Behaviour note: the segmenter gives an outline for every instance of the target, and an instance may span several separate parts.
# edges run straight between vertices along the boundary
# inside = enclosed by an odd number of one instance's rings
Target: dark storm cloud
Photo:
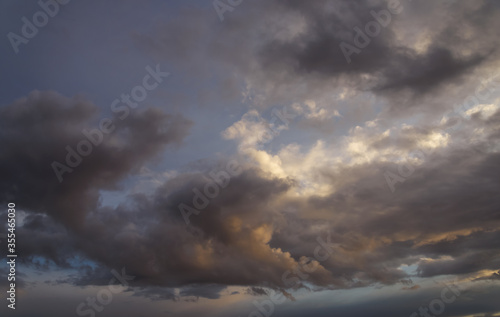
[[[50,259],[60,267],[71,266],[65,258],[79,255],[100,265],[95,269],[76,264],[80,272],[76,279],[66,281],[78,285],[105,283],[111,269],[125,268],[127,273],[135,277],[131,284],[135,293],[154,299],[174,299],[172,288],[181,288],[180,296],[218,298],[224,287],[231,285],[245,285],[259,289],[270,288],[284,290],[288,287],[282,278],[285,272],[294,270],[304,256],[313,258],[318,236],[328,242],[333,254],[311,273],[297,286],[315,290],[398,284],[409,287],[408,274],[400,269],[401,265],[418,265],[418,275],[425,277],[453,274],[469,275],[485,269],[494,270],[500,265],[497,246],[500,224],[500,202],[497,194],[500,189],[499,153],[486,151],[476,153],[452,149],[437,151],[404,182],[396,193],[390,193],[380,170],[396,168],[387,163],[362,164],[333,171],[323,166],[319,167],[323,177],[329,178],[336,189],[330,196],[290,199],[284,195],[298,185],[294,179],[271,178],[257,168],[242,165],[243,172],[231,179],[198,215],[192,215],[190,225],[186,226],[178,207],[181,202],[191,206],[195,188],[202,190],[211,178],[206,174],[226,164],[201,162],[158,187],[152,197],[141,194],[130,196],[127,202],[116,207],[97,207],[88,212],[78,231],[71,230],[70,224],[57,224],[50,219],[60,219],[58,215],[47,212],[49,216],[29,215],[20,231],[33,238],[21,245],[26,254]],[[497,139],[499,113],[487,119],[475,118],[490,127],[482,142],[492,142]]]
[[[395,195],[389,191],[380,171],[396,168],[388,163],[361,164],[336,170],[318,165],[319,176],[329,179],[335,190],[331,195],[292,199],[284,195],[299,185],[295,179],[273,178],[257,168],[246,167],[197,215],[191,215],[191,225],[186,226],[178,207],[181,202],[192,206],[193,188],[203,189],[210,178],[193,166],[163,184],[151,196],[136,194],[115,208],[99,206],[99,190],[117,190],[118,182],[133,173],[167,146],[181,142],[191,124],[186,119],[165,114],[157,109],[134,113],[125,121],[118,123],[116,134],[98,147],[60,185],[50,165],[55,160],[64,160],[66,145],[75,146],[82,138],[81,129],[91,128],[98,111],[95,106],[80,98],[66,98],[52,92],[35,92],[0,111],[0,171],[3,177],[0,200],[4,202],[14,198],[29,213],[19,230],[21,238],[19,244],[27,262],[38,268],[34,256],[49,260],[59,267],[79,269],[78,275],[63,282],[79,285],[103,285],[108,281],[110,270],[124,267],[135,278],[132,283],[134,294],[160,300],[178,298],[172,288],[181,288],[180,296],[218,299],[227,285],[249,286],[253,295],[263,295],[265,288],[282,289],[287,287],[282,278],[284,272],[295,269],[302,257],[313,257],[318,238],[331,234],[332,256],[304,280],[300,287],[317,290],[400,283],[408,287],[408,274],[400,269],[401,265],[418,265],[419,275],[426,277],[447,274],[472,274],[480,270],[498,268],[499,197],[500,183],[499,154],[488,149],[499,140],[498,113],[487,120],[475,119],[490,134],[480,145],[487,150],[475,154],[458,149],[435,153],[406,180]],[[369,11],[386,9],[386,2],[362,1],[338,1],[334,10],[324,1],[283,1],[269,4],[265,2],[240,7],[214,37],[207,49],[197,50],[205,33],[204,14],[193,14],[200,21],[180,28],[162,29],[164,37],[134,35],[136,41],[156,54],[190,66],[190,60],[197,60],[189,70],[194,74],[202,67],[206,72],[200,77],[209,78],[204,54],[208,53],[252,79],[262,79],[262,85],[295,85],[300,80],[313,90],[323,82],[331,80],[388,95],[408,90],[412,93],[431,93],[496,57],[497,35],[481,31],[497,25],[492,2],[481,2],[476,9],[459,2],[450,21],[442,21],[447,11],[435,3],[412,4],[361,52],[348,65],[339,47],[341,41],[352,41],[353,28],[374,20]],[[261,22],[256,16],[261,13],[267,20],[294,13],[305,20],[304,32],[293,39],[280,39],[274,31],[262,37],[245,32]],[[431,44],[420,53],[398,41],[396,23],[404,30],[431,10],[435,19],[429,25],[438,31],[429,35]],[[410,150],[434,129],[424,127],[405,134],[394,143]],[[464,43],[475,47],[474,53],[467,56],[457,54]],[[71,263],[78,256],[96,263],[97,267]],[[391,145],[391,140],[383,139],[370,145],[379,150]],[[460,23],[468,26],[471,34],[467,40],[461,36]],[[387,308],[372,303],[378,315],[387,315]],[[352,315],[372,306],[350,308]],[[208,171],[213,167],[211,162],[199,164]],[[251,53],[257,53],[257,57],[246,60]],[[375,76],[369,80],[362,79],[367,74]]]
[[[499,268],[500,262],[498,245],[500,220],[500,202],[496,193],[500,188],[497,165],[492,162],[498,162],[498,154],[484,154],[480,157],[474,156],[470,153],[452,153],[458,156],[454,159],[437,158],[430,166],[420,167],[404,184],[404,190],[393,194],[385,188],[384,180],[380,177],[377,184],[371,183],[378,181],[367,174],[356,192],[338,192],[327,200],[311,200],[313,208],[324,210],[328,219],[334,223],[333,227],[338,235],[333,235],[332,240],[340,245],[337,256],[332,257],[325,266],[328,270],[353,274],[359,269],[360,261],[349,260],[349,255],[363,254],[362,271],[367,280],[392,283],[398,278],[397,274],[390,274],[390,268],[394,269],[403,264],[409,265],[417,263],[419,276],[429,277],[446,274],[467,274],[486,269],[493,270]],[[423,257],[435,259],[435,261],[420,261]],[[465,170],[469,171],[467,177],[461,172]],[[371,168],[382,169],[388,168],[371,166]],[[449,259],[439,259],[447,255]]]
[[[28,214],[24,220],[23,226],[18,228],[17,237],[17,244],[19,248],[20,261],[26,262],[32,264],[34,268],[41,270],[48,270],[51,262],[62,268],[69,268],[73,267],[69,260],[74,258],[78,254],[74,248],[74,237],[71,230],[56,222],[54,219],[43,214]],[[34,260],[38,255],[41,259]]]
[[[477,66],[485,60],[487,56],[475,56],[465,59],[459,59],[454,56],[450,49],[439,47],[430,47],[424,56],[419,56],[415,53],[408,56],[391,56],[392,65],[383,71],[385,76],[382,83],[375,88],[375,90],[382,91],[396,91],[406,89],[411,90],[418,94],[426,93],[430,90],[441,88],[440,84],[451,80],[458,79],[468,71]]]
[[[254,107],[262,108],[277,104],[324,98],[328,104],[342,110],[354,108],[366,109],[356,101],[339,103],[331,97],[343,89],[356,92],[370,92],[383,97],[383,101],[388,103],[387,111],[392,115],[416,108],[426,113],[435,111],[455,102],[454,98],[470,92],[469,74],[485,76],[494,69],[499,57],[497,48],[500,40],[498,33],[493,31],[500,27],[498,3],[494,1],[444,3],[437,1],[400,1],[401,14],[390,14],[390,22],[357,54],[352,54],[348,63],[340,47],[341,42],[354,45],[355,28],[364,29],[367,24],[375,20],[371,12],[387,11],[391,1],[251,1],[231,12],[222,23],[212,14],[196,9],[186,10],[186,20],[155,24],[149,30],[133,34],[133,39],[139,49],[159,59],[174,61],[196,77],[198,82],[210,81],[212,90],[199,99],[198,104],[207,104],[207,96],[217,95],[220,100],[233,100],[246,84],[245,99]],[[232,76],[226,76],[221,70],[228,71]],[[444,102],[439,96],[449,98]]]
[[[151,298],[165,299],[170,297],[158,293],[158,287],[181,287],[181,296],[218,298],[220,291],[229,285],[260,285],[274,288],[285,287],[282,277],[283,273],[294,268],[297,262],[277,249],[273,250],[266,244],[272,236],[274,219],[280,215],[267,206],[290,188],[290,184],[279,180],[266,180],[257,170],[249,170],[230,180],[232,185],[224,189],[199,216],[193,216],[192,224],[187,229],[179,213],[178,204],[182,201],[190,204],[193,187],[202,188],[205,182],[202,174],[197,174],[195,182],[188,179],[177,190],[185,193],[166,192],[161,186],[152,200],[142,196],[131,197],[127,207],[122,205],[114,209],[98,208],[88,214],[85,221],[77,232],[66,233],[66,229],[52,224],[42,216],[29,216],[26,226],[19,229],[22,234],[29,234],[34,239],[20,244],[22,250],[26,244],[26,258],[32,255],[54,260],[55,265],[68,267],[67,261],[61,260],[79,254],[100,265],[96,268],[76,265],[79,275],[64,281],[76,285],[104,285],[109,279],[109,271],[113,268],[125,267],[128,274],[135,276],[132,286],[139,287],[138,293]],[[308,278],[313,283],[323,285],[336,282],[327,272],[319,270]],[[57,243],[65,234],[69,235],[63,245]],[[51,239],[54,247],[45,242]],[[29,232],[37,228],[40,232]]]
[[[500,265],[500,259],[498,259],[498,252],[497,248],[492,250],[479,252],[471,252],[468,254],[460,256],[451,260],[443,260],[435,262],[424,263],[420,264],[418,270],[421,277],[429,277],[439,275],[449,275],[456,274],[456,275],[476,272],[482,269],[497,269]]]
[[[292,10],[298,12],[307,22],[307,31],[290,41],[275,40],[264,44],[260,54],[263,67],[274,71],[285,71],[291,76],[301,76],[313,81],[318,76],[325,79],[347,77],[351,86],[355,83],[358,89],[372,89],[379,93],[406,90],[419,94],[435,90],[442,84],[459,80],[466,72],[470,71],[491,57],[496,59],[496,49],[499,40],[498,36],[483,33],[485,28],[494,28],[498,23],[495,19],[498,15],[497,10],[491,10],[494,5],[493,1],[483,3],[479,9],[474,9],[463,2],[456,3],[451,20],[445,19],[448,24],[441,32],[428,35],[430,43],[426,51],[418,52],[413,48],[404,46],[396,36],[396,32],[411,28],[413,19],[420,21],[428,11],[437,11],[428,28],[439,28],[443,22],[439,17],[448,15],[450,9],[436,2],[409,3],[401,0],[402,15],[393,14],[389,25],[381,30],[359,54],[353,54],[351,63],[347,62],[340,48],[341,42],[353,44],[356,34],[354,27],[364,28],[367,23],[374,20],[371,11],[387,10],[388,2],[382,1],[339,1],[335,2],[321,1],[310,2],[288,1],[281,1],[281,10]],[[470,56],[460,58],[459,51],[464,43],[474,47],[474,53]],[[468,39],[463,37],[460,22],[473,33]],[[361,75],[375,75],[371,81],[361,81]],[[329,10],[334,5],[336,10]]]
[[[269,248],[255,236],[255,228],[271,223],[276,229],[269,244],[291,253],[292,257],[298,260],[301,256],[311,256],[315,245],[313,228],[321,222],[297,218],[292,214],[266,209],[265,205],[276,199],[288,186],[281,189],[279,183],[265,180],[254,171],[239,176],[197,216],[193,216],[192,225],[186,228],[175,207],[181,201],[190,202],[193,185],[201,188],[202,182],[185,181],[187,185],[178,189],[186,194],[166,192],[160,187],[152,202],[144,197],[133,197],[128,207],[122,206],[112,210],[98,210],[90,214],[83,234],[78,236],[75,248],[94,261],[105,264],[107,268],[124,267],[136,278],[132,285],[143,287],[139,294],[149,294],[154,298],[168,298],[148,287],[185,287],[192,284],[247,285],[280,287],[282,273],[293,266],[285,261],[268,261]],[[331,219],[332,241],[335,251],[331,259],[322,264],[332,275],[313,274],[306,280],[321,287],[354,287],[377,283],[388,284],[401,283],[406,285],[406,274],[396,269],[402,264],[419,264],[420,275],[429,277],[444,274],[463,274],[497,267],[498,231],[477,233],[443,241],[421,245],[417,243],[427,236],[470,228],[496,228],[498,223],[498,199],[493,195],[484,194],[484,206],[475,211],[454,196],[462,189],[458,184],[451,188],[450,199],[439,187],[453,182],[449,175],[428,177],[428,184],[420,184],[421,175],[414,174],[415,181],[408,180],[408,194],[398,198],[392,195],[380,195],[387,190],[380,177],[375,185],[369,177],[364,178],[367,183],[339,201],[339,197],[323,206],[318,199],[312,200],[305,209],[299,208],[299,213],[323,209],[343,218],[341,222]],[[472,173],[466,183],[473,182],[480,192],[482,183],[498,182],[493,173],[489,180]],[[223,286],[215,288],[207,287],[207,294],[185,291],[184,295],[216,298]],[[449,209],[433,210],[444,207],[433,202],[440,194],[452,205]],[[422,256],[437,259],[447,254],[454,259],[427,263],[419,260]],[[235,231],[238,225],[232,220],[240,216],[246,229]],[[249,194],[262,189],[258,201],[249,199]],[[420,188],[428,188],[428,195],[420,196]],[[414,201],[418,197],[422,197],[422,208]],[[393,207],[395,203],[402,205],[404,212]],[[453,165],[448,165],[447,173],[454,173]],[[437,163],[436,170],[444,170],[443,165]],[[480,164],[488,159],[483,158],[473,163]],[[437,173],[423,169],[421,173]],[[85,278],[88,283],[99,283]],[[473,258],[483,260],[474,263]],[[466,162],[470,157],[462,157]]]
[[[175,192],[167,192],[160,186],[153,201],[136,197],[130,208],[120,207],[114,210],[103,210],[90,214],[86,233],[80,242],[82,248],[94,260],[112,266],[121,265],[130,269],[137,277],[135,282],[139,285],[160,285],[177,287],[193,283],[233,285],[259,284],[270,281],[279,285],[282,273],[293,264],[283,255],[277,254],[278,259],[266,258],[273,256],[272,251],[264,242],[256,229],[272,230],[273,213],[265,205],[287,189],[289,184],[266,180],[249,171],[231,180],[231,185],[221,191],[199,215],[193,215],[190,226],[186,228],[178,207],[181,202],[191,205],[193,194],[192,188],[202,188],[207,180],[200,174],[185,179],[182,187],[176,179],[169,181],[177,184]],[[250,200],[251,193],[257,193],[261,199]],[[267,267],[267,272],[257,273],[263,265]]]
[[[250,294],[256,296],[267,295],[267,291],[265,289],[257,287],[251,287],[246,290],[247,295],[248,294]]]
[[[184,118],[168,115],[157,109],[152,108],[142,111],[133,112],[125,121],[115,120],[116,130],[99,145],[94,147],[92,151],[73,172],[64,174],[64,182],[59,183],[51,164],[55,161],[65,163],[68,145],[74,150],[79,142],[85,139],[81,129],[91,130],[98,126],[92,124],[98,114],[98,108],[81,97],[67,98],[53,92],[45,92],[33,91],[30,95],[2,108],[0,112],[0,145],[2,149],[0,156],[0,171],[4,178],[0,186],[0,201],[5,202],[15,198],[19,203],[19,207],[49,214],[58,220],[73,227],[78,227],[83,221],[86,214],[97,206],[99,195],[98,190],[116,188],[116,184],[126,176],[136,171],[143,163],[152,158],[170,144],[179,144],[192,124]]]

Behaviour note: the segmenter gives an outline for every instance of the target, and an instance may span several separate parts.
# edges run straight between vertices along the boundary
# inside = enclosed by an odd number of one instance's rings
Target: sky
[[[289,317],[310,316],[405,316],[500,317],[500,77],[500,1],[348,0],[189,0],[99,1],[57,0],[1,1],[0,92],[0,289],[3,295],[0,316],[41,316],[148,316]]]

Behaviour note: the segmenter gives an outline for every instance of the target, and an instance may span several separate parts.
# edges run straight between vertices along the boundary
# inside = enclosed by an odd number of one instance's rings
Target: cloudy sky
[[[474,317],[500,316],[500,51],[500,1],[360,0],[266,0],[90,1],[67,0],[7,1],[1,2],[0,159],[0,253],[0,288],[3,294],[10,290],[8,257],[8,203],[15,203],[16,303],[13,311],[5,294],[0,307],[1,316],[140,316],[250,316],[426,316]]]

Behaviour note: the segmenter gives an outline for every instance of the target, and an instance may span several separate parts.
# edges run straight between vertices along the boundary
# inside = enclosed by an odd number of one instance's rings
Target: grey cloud
[[[313,196],[306,199],[287,199],[284,195],[298,184],[294,179],[270,178],[257,168],[246,167],[244,172],[230,181],[199,215],[192,216],[191,225],[186,228],[178,208],[180,203],[192,204],[193,188],[203,188],[208,179],[199,169],[213,168],[212,162],[199,162],[159,187],[151,196],[137,194],[115,208],[99,206],[99,190],[117,190],[119,181],[135,172],[169,145],[180,144],[192,124],[183,117],[168,115],[154,108],[135,113],[125,121],[117,124],[116,136],[101,145],[60,185],[49,166],[52,160],[65,157],[64,147],[81,141],[81,129],[90,127],[98,108],[82,98],[66,98],[52,92],[33,92],[30,96],[2,109],[0,137],[3,182],[0,186],[2,202],[15,197],[30,214],[20,231],[33,239],[19,242],[28,262],[38,255],[63,268],[72,267],[68,259],[80,255],[99,264],[99,268],[81,267],[79,277],[66,281],[75,285],[104,285],[109,269],[125,267],[136,278],[133,283],[135,294],[153,299],[177,299],[171,288],[181,287],[181,296],[217,298],[227,285],[246,285],[257,293],[265,287],[284,289],[282,273],[293,269],[303,256],[313,257],[321,226],[332,233],[333,256],[321,264],[324,269],[312,272],[302,286],[315,290],[396,284],[410,277],[399,266],[418,264],[420,276],[427,277],[446,274],[468,274],[498,267],[497,248],[499,216],[499,184],[498,153],[487,150],[498,141],[498,114],[487,120],[472,119],[487,130],[489,136],[479,144],[484,151],[473,153],[457,148],[435,153],[406,180],[394,196],[387,188],[381,172],[396,167],[388,163],[363,164],[334,170],[318,165],[319,176],[329,179],[336,191],[325,197]],[[458,56],[456,41],[464,38],[437,19],[428,27],[437,26],[437,33],[429,35],[431,43],[425,51],[418,52],[398,42],[396,25],[404,30],[411,27],[412,13],[418,17],[433,9],[440,14],[446,13],[434,3],[405,8],[409,21],[403,19],[384,31],[348,65],[338,47],[340,42],[352,39],[352,28],[371,20],[370,11],[385,8],[385,2],[341,1],[336,4],[342,15],[327,8],[328,2],[283,1],[270,4],[262,2],[239,8],[206,50],[196,51],[205,26],[199,22],[180,29],[170,28],[146,35],[134,34],[134,40],[154,54],[188,64],[194,60],[192,72],[202,68],[209,77],[203,54],[223,53],[218,57],[222,67],[235,68],[240,76],[262,84],[256,88],[265,90],[270,87],[283,95],[307,81],[307,90],[302,96],[299,88],[290,98],[309,95],[336,82],[397,99],[399,93],[430,94],[438,87],[460,82],[462,76],[495,59],[496,35],[488,44],[479,30],[496,25],[491,2],[482,2],[477,10],[459,2],[452,22],[463,21],[471,26],[472,38],[466,42],[479,47],[471,56]],[[306,23],[304,33],[291,40],[281,39],[273,32],[261,38],[246,29],[257,33],[258,13],[264,15],[267,27],[274,16],[298,14]],[[395,144],[409,150],[436,127],[428,126],[410,131],[396,141],[383,139],[370,146],[381,150]],[[372,74],[376,79],[364,81],[363,74]],[[435,236],[460,232],[448,239]],[[193,14],[205,22],[206,14]],[[244,63],[251,52],[258,55]],[[437,261],[421,262],[425,256]],[[439,259],[446,255],[453,259]]]
[[[396,284],[408,278],[407,274],[398,269],[401,265],[419,264],[419,276],[426,277],[451,274],[469,274],[480,270],[497,268],[498,211],[496,163],[498,154],[492,153],[437,153],[427,164],[419,167],[395,195],[389,191],[380,172],[386,165],[364,165],[344,169],[336,177],[338,190],[327,198],[312,197],[308,200],[295,202],[296,212],[286,210],[287,201],[281,196],[296,184],[292,181],[265,179],[257,169],[249,169],[230,181],[199,215],[192,215],[192,224],[186,227],[178,209],[179,202],[191,204],[194,188],[202,188],[208,180],[200,172],[182,174],[158,188],[153,197],[138,195],[129,197],[129,203],[117,207],[96,209],[88,214],[84,229],[73,237],[71,246],[90,259],[109,268],[124,267],[137,278],[133,281],[133,287],[141,287],[153,294],[149,287],[157,288],[188,287],[183,295],[217,298],[223,286],[234,285],[280,288],[284,287],[281,276],[304,256],[314,257],[313,251],[317,244],[316,238],[326,233],[318,232],[318,226],[324,225],[331,233],[333,256],[320,264],[327,270],[311,273],[305,281],[315,289],[357,287],[378,284]],[[290,253],[294,263],[283,257],[272,261],[270,248],[277,248]],[[435,236],[463,230],[467,230],[453,238],[420,243]],[[264,230],[268,225],[273,235],[267,245],[254,230]],[[269,209],[268,205],[282,199],[282,208]],[[27,228],[37,228],[37,219],[27,221]],[[57,255],[38,251],[37,254],[57,259]],[[420,261],[425,257],[437,259],[433,262]],[[216,288],[209,287],[202,291],[204,285],[221,285]],[[461,172],[462,168],[470,172],[466,177]],[[90,278],[87,283],[101,283]],[[440,260],[443,255],[453,259]]]
[[[246,290],[246,293],[255,296],[268,295],[268,294],[265,289],[257,287],[251,287]]]
[[[64,181],[60,184],[51,165],[55,160],[63,164],[67,153],[66,146],[75,148],[79,141],[86,139],[81,130],[96,128],[92,124],[98,113],[97,107],[80,97],[66,98],[54,92],[44,92],[34,91],[30,95],[2,108],[0,119],[0,144],[3,149],[0,159],[3,178],[0,200],[4,202],[16,198],[22,208],[46,213],[66,224],[77,227],[83,222],[87,213],[98,205],[99,190],[116,188],[118,182],[128,175],[137,171],[140,166],[162,151],[170,144],[179,144],[192,124],[186,119],[165,114],[161,111],[153,108],[135,112],[123,121],[115,120],[116,130],[110,138],[105,138],[101,145],[94,147],[92,152],[88,157],[84,157],[82,163],[71,173],[64,174]]]
[[[499,35],[492,31],[499,27],[498,4],[494,1],[477,2],[475,6],[465,1],[458,1],[448,6],[438,2],[413,2],[401,1],[402,14],[391,14],[391,23],[382,29],[359,54],[352,54],[352,63],[347,63],[339,43],[353,43],[356,27],[364,28],[367,23],[374,20],[371,11],[387,10],[389,1],[321,1],[307,2],[285,1],[251,1],[231,12],[222,24],[213,15],[198,9],[186,9],[186,21],[175,20],[167,23],[158,23],[145,32],[133,34],[133,38],[140,49],[156,58],[171,60],[186,66],[184,70],[196,75],[198,83],[209,79],[214,88],[209,94],[218,96],[220,100],[234,100],[240,91],[244,93],[250,106],[264,108],[276,104],[284,104],[311,99],[327,99],[338,108],[366,110],[358,101],[332,101],[332,93],[339,93],[344,88],[358,93],[369,92],[381,97],[380,101],[388,105],[383,108],[392,116],[415,111],[430,113],[446,108],[450,104],[443,104],[442,97],[448,98],[447,103],[473,89],[465,76],[472,74],[485,76],[497,64]],[[334,129],[323,122],[320,126],[326,135]],[[306,124],[305,128],[314,129],[318,124]],[[417,42],[422,42],[423,48],[413,47]],[[232,77],[224,77],[224,71],[230,71]]]
[[[225,285],[191,285],[191,286],[183,288],[180,293],[181,296],[188,296],[201,297],[211,299],[215,299],[220,298],[220,292],[227,288],[226,287]]]

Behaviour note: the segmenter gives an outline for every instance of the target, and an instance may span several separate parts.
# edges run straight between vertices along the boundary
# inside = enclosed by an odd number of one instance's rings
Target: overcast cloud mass
[[[0,43],[2,69],[0,103],[0,251],[4,260],[0,266],[1,316],[252,316],[425,316],[478,317],[500,316],[500,32],[500,1],[360,0],[306,0],[69,1],[58,0],[10,1],[1,3],[3,39]],[[10,280],[9,252],[9,203],[15,204],[15,280]],[[7,299],[15,282],[15,306]]]

